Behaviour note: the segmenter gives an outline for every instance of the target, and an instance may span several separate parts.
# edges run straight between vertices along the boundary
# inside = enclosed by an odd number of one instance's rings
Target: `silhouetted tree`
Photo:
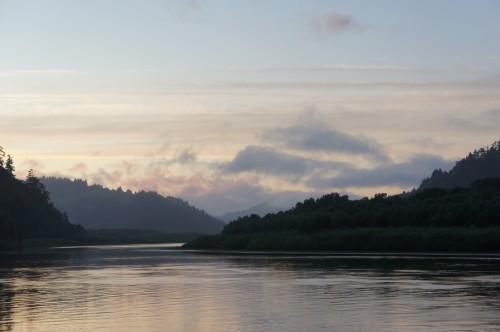
[[[14,165],[13,160],[10,154],[9,154],[5,163],[5,169],[13,176],[15,169]]]
[[[0,168],[3,168],[4,166],[4,161],[5,153],[2,146],[0,146]]]
[[[48,191],[46,189],[44,185],[36,175],[33,169],[30,169],[27,176],[25,183],[28,187],[40,192],[47,202],[50,200],[50,195]]]
[[[80,238],[85,234],[85,230],[81,226],[70,224],[65,216],[51,204],[47,201],[49,195],[32,170],[28,174],[28,179],[25,181],[21,181],[15,178],[12,173],[14,169],[11,155],[8,158],[5,167],[0,167],[0,249],[9,249],[19,247],[22,239],[35,238]]]

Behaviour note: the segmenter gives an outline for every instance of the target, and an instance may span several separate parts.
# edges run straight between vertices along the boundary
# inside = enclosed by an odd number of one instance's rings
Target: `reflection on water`
[[[500,329],[500,256],[483,257],[359,255],[337,255],[258,253],[213,253],[167,249],[160,246],[109,246],[0,253],[0,331],[266,331],[446,331],[469,330],[495,331]]]

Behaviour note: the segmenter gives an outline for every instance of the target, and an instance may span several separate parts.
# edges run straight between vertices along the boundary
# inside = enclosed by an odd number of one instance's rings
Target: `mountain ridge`
[[[419,187],[419,190],[430,188],[441,188],[468,187],[475,181],[487,178],[500,178],[500,141],[495,141],[490,147],[482,148],[469,153],[466,157],[456,162],[455,166],[449,171],[444,171],[440,169],[435,169],[430,177],[423,179]]]
[[[87,181],[79,179],[71,180],[67,178],[46,177],[41,179],[51,194],[53,202],[58,208],[67,213],[71,221],[76,222],[89,229],[146,229],[157,230],[169,233],[181,233],[185,232],[206,233],[210,234],[220,232],[224,224],[219,220],[205,212],[194,207],[182,199],[169,196],[165,197],[155,192],[139,191],[135,193],[129,190],[125,191],[120,188],[116,189],[110,189],[96,184],[88,186]]]

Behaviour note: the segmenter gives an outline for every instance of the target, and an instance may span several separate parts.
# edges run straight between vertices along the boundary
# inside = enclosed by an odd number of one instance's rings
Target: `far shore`
[[[225,234],[217,235],[205,235],[187,243],[182,247],[188,249],[254,250],[281,250],[365,252],[435,252],[458,253],[476,253],[481,252],[500,253],[500,227],[400,227],[396,228],[349,228],[310,233],[302,233],[297,231],[275,232],[260,232],[229,235]]]

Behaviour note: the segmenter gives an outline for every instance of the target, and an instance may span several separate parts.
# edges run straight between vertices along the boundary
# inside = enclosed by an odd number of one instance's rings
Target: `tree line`
[[[69,223],[68,216],[57,209],[50,200],[50,195],[33,170],[30,170],[25,181],[17,180],[14,175],[15,168],[13,159],[9,154],[5,160],[6,155],[3,148],[0,146],[0,249],[19,247],[23,239],[40,238],[77,238],[81,237],[85,234],[85,230],[80,226]]]
[[[456,162],[455,166],[449,171],[444,171],[440,169],[434,170],[431,176],[422,181],[419,189],[434,188],[443,188],[466,187],[470,186],[472,182],[479,179],[500,177],[500,141],[496,141],[488,147],[477,149],[470,153],[464,158]]]
[[[452,189],[436,188],[425,189],[408,196],[404,195],[389,196],[383,193],[377,194],[373,197],[350,201],[347,195],[342,196],[337,193],[332,193],[317,199],[311,198],[299,203],[291,210],[267,215],[261,218],[257,215],[252,215],[240,218],[228,224],[221,233],[225,235],[247,233],[295,230],[304,233],[309,233],[334,229],[372,227],[382,228],[413,227],[500,227],[500,179],[496,178],[475,181],[470,188],[457,187]]]
[[[337,193],[328,194],[316,199],[310,198],[298,203],[292,209],[261,217],[254,215],[239,218],[226,225],[220,235],[200,237],[185,246],[192,248],[243,249],[358,250],[393,250],[496,251],[500,250],[500,141],[496,141],[489,148],[476,150],[460,161],[448,172],[436,169],[431,177],[423,180],[419,189],[392,196],[382,193],[356,200],[350,200],[348,196]]]

